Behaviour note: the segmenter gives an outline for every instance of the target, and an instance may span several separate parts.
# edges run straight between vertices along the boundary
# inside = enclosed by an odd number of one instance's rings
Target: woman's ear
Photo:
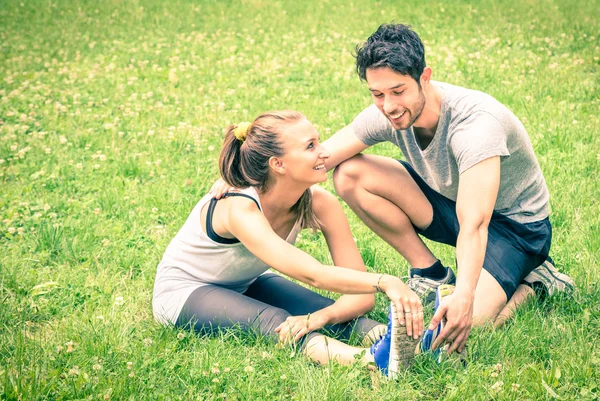
[[[275,157],[271,157],[269,160],[269,167],[276,173],[281,174],[285,174],[286,169],[284,164],[279,158]]]

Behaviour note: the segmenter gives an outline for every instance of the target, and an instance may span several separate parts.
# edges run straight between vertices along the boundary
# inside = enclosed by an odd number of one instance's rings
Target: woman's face
[[[280,159],[283,164],[287,176],[295,181],[305,183],[310,185],[327,180],[327,173],[325,167],[324,162],[330,155],[319,142],[319,135],[314,126],[307,119],[303,119],[284,128],[282,136],[283,140],[284,155]]]

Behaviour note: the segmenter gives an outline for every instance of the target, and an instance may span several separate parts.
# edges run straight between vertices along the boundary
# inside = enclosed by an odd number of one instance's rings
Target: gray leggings
[[[331,305],[335,302],[276,274],[268,273],[258,277],[246,292],[242,294],[216,285],[208,285],[197,288],[189,297],[184,305],[176,323],[178,327],[192,328],[200,334],[210,334],[226,328],[238,328],[270,337],[277,341],[278,337],[274,330],[290,316],[304,315],[315,312]],[[325,326],[324,331],[339,339],[347,341],[353,335],[362,339],[368,332],[381,323],[364,317],[360,317],[350,322]],[[311,338],[323,334],[312,332],[304,336],[298,346],[303,347]]]

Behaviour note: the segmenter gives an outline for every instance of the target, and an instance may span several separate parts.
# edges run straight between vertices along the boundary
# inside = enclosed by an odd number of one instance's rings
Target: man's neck
[[[442,93],[440,89],[430,82],[424,89],[425,100],[425,104],[420,116],[415,122],[413,126],[415,132],[419,132],[426,136],[435,135],[439,120],[441,111]]]

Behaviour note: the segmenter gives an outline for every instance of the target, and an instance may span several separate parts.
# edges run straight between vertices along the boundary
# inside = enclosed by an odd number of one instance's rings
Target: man
[[[533,292],[532,287],[542,283],[548,292],[572,288],[573,282],[569,277],[556,271],[548,257],[551,241],[549,193],[526,131],[515,115],[492,97],[483,93],[431,80],[433,70],[425,64],[424,47],[418,35],[407,26],[399,24],[381,25],[356,52],[357,73],[370,89],[374,104],[360,113],[352,123],[332,136],[323,144],[332,154],[325,164],[328,169],[336,167],[333,180],[336,190],[363,222],[402,255],[411,266],[411,284],[417,292],[425,293],[443,283],[454,283],[455,277],[451,270],[444,267],[423,242],[420,236],[456,247],[456,262],[459,273],[454,293],[444,298],[431,321],[430,331],[446,318],[445,326],[433,344],[434,349],[444,342],[450,343],[449,353],[463,350],[472,325],[491,321],[498,326],[511,315],[515,307]],[[386,140],[402,149],[406,162],[379,156],[359,154],[367,148]]]

